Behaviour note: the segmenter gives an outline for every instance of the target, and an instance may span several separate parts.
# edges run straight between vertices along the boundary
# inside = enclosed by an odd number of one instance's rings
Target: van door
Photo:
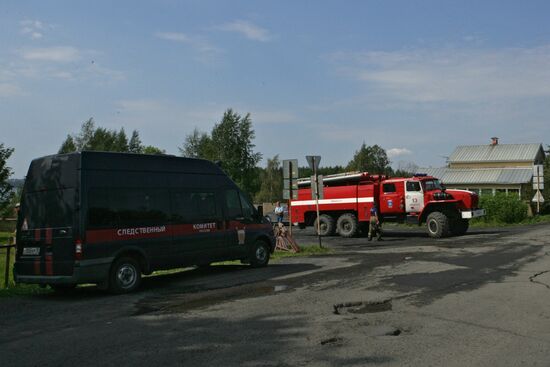
[[[71,188],[40,191],[23,194],[19,223],[17,256],[18,258],[17,273],[27,275],[44,275],[48,276],[59,275],[72,275],[75,261],[73,233],[74,213],[76,198],[76,189]]]
[[[421,212],[424,206],[424,196],[421,185],[419,181],[407,181],[405,185],[405,198],[406,212],[409,213],[413,212],[417,213]]]
[[[236,189],[226,189],[225,194],[226,236],[228,255],[232,257],[246,256],[247,250],[252,244],[255,238],[255,222],[254,217],[255,209],[249,201],[241,192]]]
[[[219,192],[208,189],[183,189],[172,192],[172,207],[173,241],[175,250],[179,258],[185,262],[200,263],[205,263],[209,262],[209,258],[216,258],[220,257],[224,250],[226,238],[219,197]]]

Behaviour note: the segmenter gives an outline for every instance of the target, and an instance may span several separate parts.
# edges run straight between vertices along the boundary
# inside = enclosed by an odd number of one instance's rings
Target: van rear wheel
[[[268,264],[270,256],[270,250],[268,246],[264,241],[259,240],[254,243],[252,248],[252,252],[250,256],[250,264],[253,268],[264,267]]]
[[[131,257],[122,257],[115,261],[111,269],[109,283],[109,288],[110,292],[117,294],[129,293],[137,289],[141,282],[141,271],[139,263],[137,260]]]

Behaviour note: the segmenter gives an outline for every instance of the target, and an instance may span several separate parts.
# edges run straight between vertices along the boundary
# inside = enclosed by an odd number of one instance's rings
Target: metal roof
[[[458,146],[449,157],[449,163],[480,162],[513,162],[524,161],[533,162],[536,158],[542,148],[542,144],[508,144],[486,145]]]
[[[495,168],[473,169],[432,168],[419,169],[418,171],[439,178],[445,184],[522,184],[529,183],[533,176],[533,170],[531,166],[527,168]]]

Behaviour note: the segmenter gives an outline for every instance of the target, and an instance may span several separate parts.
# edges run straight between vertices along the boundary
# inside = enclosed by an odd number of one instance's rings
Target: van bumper
[[[14,279],[16,283],[37,284],[71,284],[94,283],[99,283],[103,282],[107,279],[113,258],[105,260],[94,260],[82,261],[75,263],[74,271],[72,275],[54,275],[50,276],[44,275],[36,275],[18,274],[16,268],[14,268]]]

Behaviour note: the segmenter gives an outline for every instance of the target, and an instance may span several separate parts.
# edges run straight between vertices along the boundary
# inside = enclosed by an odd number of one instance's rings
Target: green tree
[[[259,187],[259,182],[257,178],[257,168],[256,166],[261,159],[261,153],[254,152],[254,146],[253,141],[255,137],[255,133],[252,127],[252,122],[248,113],[243,117],[231,109],[227,109],[224,113],[222,120],[214,126],[210,135],[202,133],[195,129],[193,133],[187,136],[180,150],[181,154],[187,157],[201,158],[213,161],[221,161],[223,168],[230,177],[244,190],[249,193],[256,193]]]
[[[166,154],[165,150],[149,145],[144,147],[143,148],[141,153],[144,154],[152,154],[159,155]]]
[[[129,141],[123,127],[118,132],[115,130],[111,130],[101,127],[96,127],[92,117],[82,124],[81,131],[74,135],[69,134],[60,147],[59,153],[68,153],[78,151],[100,151],[123,152],[154,154],[165,154],[164,150],[151,146],[143,146],[139,137],[138,131],[134,130]]]
[[[389,174],[392,170],[390,166],[390,162],[384,149],[377,145],[367,146],[364,142],[358,151],[356,151],[352,160],[347,164],[347,170],[352,171],[366,171],[372,174]]]
[[[14,149],[12,148],[5,147],[3,143],[0,143],[0,213],[4,213],[10,202],[13,196],[12,186],[9,184],[8,179],[13,173],[11,168],[7,166],[7,161],[13,153]]]
[[[255,198],[257,202],[273,202],[282,200],[283,179],[281,163],[277,154],[272,158],[267,160],[267,164],[266,168],[260,171],[260,189]]]
[[[143,146],[137,130],[134,130],[128,144],[128,152],[133,153],[142,153],[143,149]]]
[[[188,135],[185,139],[184,146],[179,148],[179,149],[182,156],[190,158],[200,158],[211,159],[215,154],[212,144],[212,140],[208,134],[200,131],[196,128],[195,128],[192,134]]]
[[[63,143],[58,151],[59,154],[74,152],[78,150],[75,143],[74,138],[69,134]]]

